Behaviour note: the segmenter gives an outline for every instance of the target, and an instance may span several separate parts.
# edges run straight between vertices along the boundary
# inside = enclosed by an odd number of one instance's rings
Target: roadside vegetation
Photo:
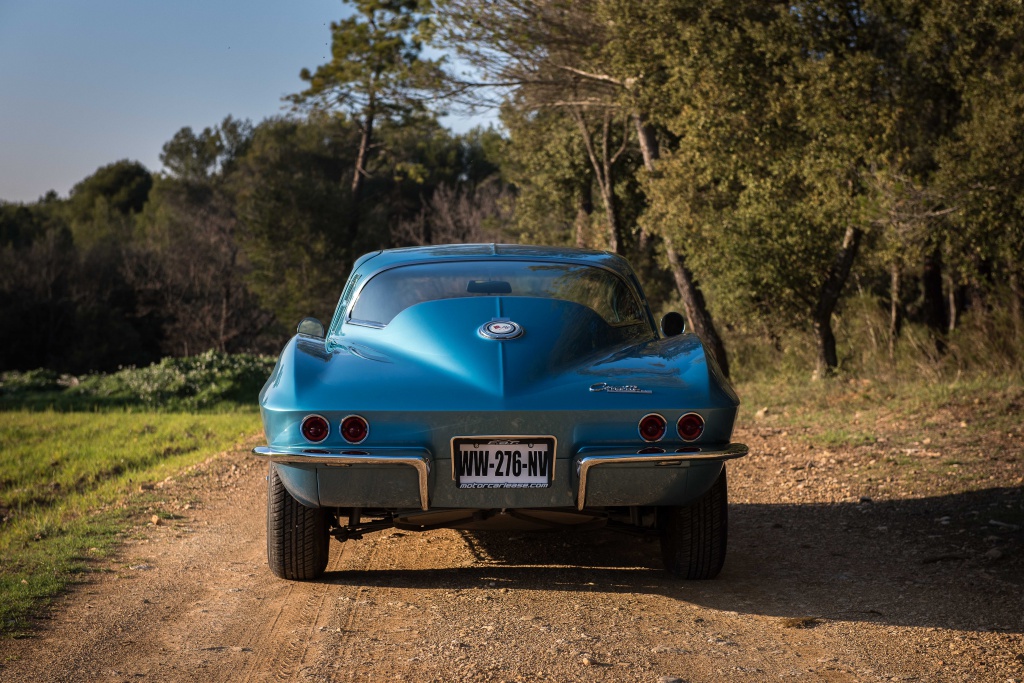
[[[781,352],[757,337],[735,337],[737,389],[742,401],[738,426],[760,436],[788,444],[789,451],[769,455],[794,460],[785,466],[803,468],[811,460],[821,473],[897,498],[915,498],[1003,488],[1019,502],[1024,492],[1024,374],[1004,345],[1005,335],[987,321],[970,317],[945,338],[946,348],[938,354],[925,325],[908,325],[901,332],[904,342],[892,356],[888,350],[885,321],[868,297],[855,297],[836,320],[841,341],[838,348],[842,369],[826,381],[809,381],[804,368],[815,351],[803,336],[791,335],[780,339]],[[1024,540],[1024,509],[1018,505],[1007,522],[1016,525],[1019,540]]]
[[[274,357],[209,351],[198,356],[178,358],[169,357],[146,367],[128,367],[109,374],[98,373],[76,376],[47,369],[38,369],[24,372],[12,371],[0,373],[0,409],[48,409],[62,411],[96,410],[110,408],[141,409],[168,411],[234,411],[241,407],[254,408],[258,393],[276,363]]]
[[[191,466],[224,451],[252,445],[260,427],[255,398],[272,365],[272,359],[211,353],[192,358],[168,359],[150,367],[124,369],[109,375],[95,374],[80,378],[45,371],[11,372],[0,375],[0,558],[0,635],[18,635],[29,631],[29,619],[67,586],[89,572],[101,570],[96,561],[108,557],[132,526],[153,522],[145,512],[150,503],[159,499],[162,480],[181,476]]]
[[[974,376],[936,380],[924,377],[913,380],[850,378],[826,384],[768,381],[741,383],[738,388],[744,403],[739,423],[742,428],[783,436],[796,452],[815,458],[830,452],[861,453],[863,462],[851,459],[843,469],[877,481],[899,482],[899,487],[889,492],[891,497],[918,497],[969,492],[997,486],[1012,486],[1024,494],[1024,385],[1015,377]],[[1017,509],[1013,522],[1024,529],[1024,509]]]

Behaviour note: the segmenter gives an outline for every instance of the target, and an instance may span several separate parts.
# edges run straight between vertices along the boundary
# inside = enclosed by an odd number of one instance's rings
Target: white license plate
[[[463,489],[480,488],[542,488],[549,487],[554,474],[555,450],[555,437],[457,437],[452,440],[453,475],[458,487]]]

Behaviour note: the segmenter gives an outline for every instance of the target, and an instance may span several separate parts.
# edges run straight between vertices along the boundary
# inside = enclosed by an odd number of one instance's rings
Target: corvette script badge
[[[624,393],[643,394],[653,394],[652,390],[643,389],[635,385],[627,385],[615,386],[602,382],[591,385],[589,389],[590,392]]]

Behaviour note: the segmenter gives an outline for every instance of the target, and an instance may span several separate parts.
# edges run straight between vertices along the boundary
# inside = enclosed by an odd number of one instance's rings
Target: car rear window
[[[533,297],[564,300],[584,305],[593,310],[611,325],[630,325],[643,322],[642,308],[630,289],[620,277],[605,269],[575,264],[488,260],[416,264],[394,268],[380,273],[367,281],[349,313],[349,320],[385,326],[399,313],[409,307],[426,301],[479,296],[504,296]]]

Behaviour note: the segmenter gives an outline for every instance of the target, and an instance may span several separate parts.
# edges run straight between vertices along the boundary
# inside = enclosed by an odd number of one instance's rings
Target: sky
[[[300,0],[289,2],[262,0],[177,0],[168,3],[155,0],[0,0],[0,200],[31,203],[52,189],[66,197],[72,186],[104,165],[123,159],[137,160],[154,172],[161,170],[160,149],[182,127],[189,126],[198,131],[221,122],[226,116],[257,121],[286,111],[282,96],[300,91],[305,83],[297,76],[303,67],[314,68],[330,58],[330,23],[351,11],[338,0]],[[458,130],[469,127],[466,120],[448,120],[448,125]]]

